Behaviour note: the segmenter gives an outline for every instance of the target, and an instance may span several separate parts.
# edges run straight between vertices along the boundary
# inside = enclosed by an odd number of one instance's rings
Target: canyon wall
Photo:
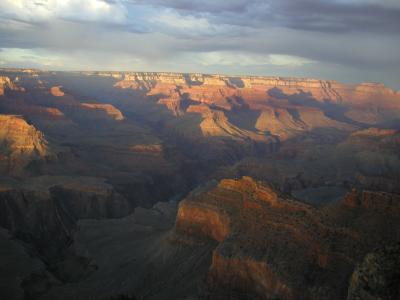
[[[20,116],[6,115],[0,115],[0,173],[6,174],[19,173],[25,168],[30,161],[37,159],[43,159],[50,154],[48,144],[42,132],[38,131],[34,126],[29,124]]]
[[[77,220],[84,218],[95,218],[93,219],[120,217],[126,215],[132,209],[127,201],[102,179],[86,177],[61,177],[44,176],[34,177],[21,183],[1,183],[0,188],[0,226],[7,229],[14,235],[25,241],[33,244],[38,251],[50,259],[54,259],[60,256],[72,239]]]
[[[211,265],[207,277],[207,282],[211,300],[230,295],[245,299],[345,299],[347,292],[348,282],[357,262],[376,245],[385,229],[384,224],[393,224],[391,235],[393,243],[400,239],[399,220],[395,217],[400,211],[398,206],[399,200],[397,195],[366,192],[349,194],[340,204],[320,210],[284,195],[269,186],[256,181],[249,177],[234,180],[230,179],[198,190],[187,197],[179,206],[176,223],[176,231],[180,234],[214,240],[219,243],[213,252]],[[361,226],[361,219],[369,215],[369,220],[375,227]],[[386,214],[388,209],[393,210],[391,215]]]

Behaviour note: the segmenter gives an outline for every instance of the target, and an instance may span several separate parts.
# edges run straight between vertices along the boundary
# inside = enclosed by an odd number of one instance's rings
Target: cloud
[[[101,0],[87,0],[83,1],[77,0],[64,0],[60,1],[54,0],[2,0],[0,3],[0,17],[7,18],[27,22],[48,22],[55,19],[63,19],[73,21],[100,21],[110,23],[118,23],[125,22],[127,17],[127,12],[124,5],[120,1],[109,2]]]
[[[400,3],[396,0],[295,0],[272,0],[268,1],[260,0],[245,0],[219,1],[207,0],[203,1],[181,0],[137,0],[130,3],[144,3],[176,9],[183,13],[199,15],[207,15],[212,22],[253,27],[257,28],[268,26],[276,26],[320,32],[344,32],[348,31],[363,32],[378,32],[382,33],[393,32],[400,33]]]
[[[0,55],[3,64],[12,65],[35,64],[57,69],[76,69],[163,70],[180,71],[238,73],[332,78],[354,81],[370,80],[387,82],[400,87],[400,70],[400,6],[397,0],[244,0],[145,0],[35,0],[1,0],[0,5],[0,48],[6,49]]]
[[[307,64],[313,63],[313,61],[309,60],[299,57],[287,55],[273,54],[250,54],[245,52],[223,51],[215,51],[213,52],[208,52],[195,54],[195,56],[193,59],[197,60],[201,65],[206,66],[243,66],[247,67],[252,66],[265,66],[272,65],[276,66],[297,67]]]
[[[150,19],[150,22],[157,23],[171,27],[175,29],[184,30],[210,30],[210,24],[206,18],[197,18],[193,16],[182,16],[171,10],[166,10]]]

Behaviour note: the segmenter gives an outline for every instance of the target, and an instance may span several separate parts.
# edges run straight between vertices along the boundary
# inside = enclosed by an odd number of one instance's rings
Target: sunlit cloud
[[[306,64],[314,63],[314,62],[305,58],[293,56],[276,54],[268,54],[264,55],[260,54],[250,54],[241,52],[223,51],[216,51],[214,52],[210,52],[197,54],[195,58],[201,64],[205,66],[217,65],[224,66],[249,66],[272,65],[277,66],[296,67],[300,67]]]
[[[127,11],[125,7],[122,3],[117,1],[113,2],[109,2],[101,0],[87,0],[83,1],[79,0],[64,0],[60,1],[54,0],[38,0],[34,1],[28,0],[2,0],[0,3],[0,16],[27,22],[46,22],[58,18],[70,20],[85,21],[101,21],[121,23],[127,20]]]

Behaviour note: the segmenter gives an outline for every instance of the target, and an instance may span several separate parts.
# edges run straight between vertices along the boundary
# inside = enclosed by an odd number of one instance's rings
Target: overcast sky
[[[368,81],[383,82],[394,89],[400,89],[400,0],[175,0],[0,0],[0,67],[34,67],[58,70],[111,70],[164,71],[293,76],[333,79],[345,82],[357,82]]]

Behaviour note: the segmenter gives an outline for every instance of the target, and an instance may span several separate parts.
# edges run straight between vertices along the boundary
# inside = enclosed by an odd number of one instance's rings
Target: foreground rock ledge
[[[320,299],[346,299],[349,279],[357,263],[382,240],[395,242],[400,232],[399,210],[400,197],[396,195],[352,191],[344,201],[334,206],[318,209],[281,194],[269,186],[247,177],[235,180],[223,180],[219,183],[195,190],[180,204],[176,222],[176,231],[181,234],[207,239],[216,240],[219,244],[212,254],[212,262],[207,277],[207,284],[213,299],[230,295],[252,299]],[[366,228],[359,225],[367,216],[375,228]],[[393,214],[387,214],[387,210],[375,209],[382,206],[381,200],[391,207]],[[349,201],[355,198],[359,201]],[[392,235],[385,239],[387,234]],[[386,226],[391,223],[391,228]]]

